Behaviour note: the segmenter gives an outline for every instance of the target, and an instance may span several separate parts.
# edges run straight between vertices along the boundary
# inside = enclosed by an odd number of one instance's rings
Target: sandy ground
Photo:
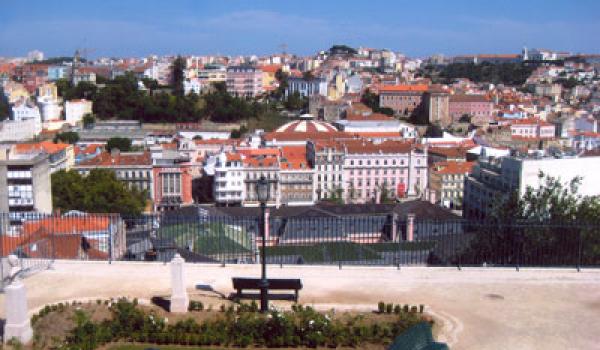
[[[301,278],[305,288],[300,293],[300,302],[322,308],[373,310],[379,301],[407,304],[425,304],[428,312],[442,322],[437,339],[446,342],[454,349],[600,349],[600,270],[586,270],[522,269],[518,272],[513,269],[496,269],[470,268],[464,269],[415,267],[398,269],[382,267],[342,267],[288,266],[269,266],[268,273],[270,277]],[[169,266],[158,263],[128,263],[56,262],[51,269],[26,277],[25,282],[28,289],[29,306],[31,313],[48,303],[73,300],[84,300],[125,296],[149,300],[152,296],[168,296],[170,291]],[[223,267],[212,265],[186,264],[186,279],[191,296],[218,307],[222,301],[217,294],[229,295],[232,291],[231,277],[259,277],[260,265],[230,265]],[[210,285],[217,293],[202,291],[196,287]],[[4,295],[0,295],[0,315],[4,315]]]

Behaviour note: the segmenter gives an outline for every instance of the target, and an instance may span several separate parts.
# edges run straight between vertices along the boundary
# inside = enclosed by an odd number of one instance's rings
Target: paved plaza
[[[388,267],[356,267],[286,266],[282,267],[269,265],[269,277],[301,278],[305,288],[300,291],[300,302],[322,308],[369,310],[374,309],[378,301],[406,304],[425,304],[427,311],[440,321],[441,326],[437,331],[439,340],[446,342],[454,349],[600,349],[600,270],[548,269],[522,269],[518,272],[513,269],[467,268],[460,271],[454,268],[411,267],[399,269]],[[112,264],[91,262],[60,261],[53,264],[51,269],[36,273],[26,278],[25,283],[28,289],[30,312],[34,311],[48,303],[125,296],[148,300],[154,296],[168,296],[170,292],[170,267],[161,263],[133,263],[117,262]],[[260,265],[230,265],[223,267],[216,265],[185,264],[189,295],[215,305],[220,305],[220,295],[228,295],[232,292],[231,277],[259,277]],[[0,295],[0,315],[4,315],[4,295]],[[215,293],[205,291],[207,284],[214,289]]]

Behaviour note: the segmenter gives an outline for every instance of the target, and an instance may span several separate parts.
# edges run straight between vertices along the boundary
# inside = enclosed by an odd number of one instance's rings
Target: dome
[[[294,132],[307,133],[312,133],[316,132],[321,133],[337,132],[338,130],[333,126],[327,122],[307,120],[300,121],[295,121],[287,123],[275,130],[275,132],[280,133]]]

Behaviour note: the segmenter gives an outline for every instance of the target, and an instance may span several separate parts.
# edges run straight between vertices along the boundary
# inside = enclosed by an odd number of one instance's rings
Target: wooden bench
[[[294,290],[294,301],[298,302],[298,291],[303,287],[300,279],[268,279],[268,290]],[[260,278],[237,278],[236,277],[232,278],[233,287],[237,292],[237,297],[241,299],[243,290],[260,290]]]

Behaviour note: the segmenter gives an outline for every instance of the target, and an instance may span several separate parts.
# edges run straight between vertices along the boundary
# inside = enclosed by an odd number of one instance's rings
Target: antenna
[[[283,43],[279,45],[280,50],[281,48],[282,54],[284,57],[286,54],[287,48],[288,50],[288,45],[285,43]]]

